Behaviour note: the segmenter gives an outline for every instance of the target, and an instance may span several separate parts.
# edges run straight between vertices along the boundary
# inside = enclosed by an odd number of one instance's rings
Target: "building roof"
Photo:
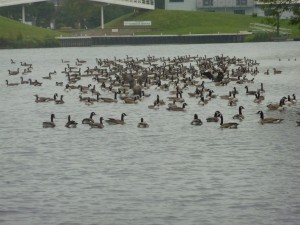
[[[89,0],[91,1],[103,3],[112,4],[121,5],[138,8],[150,9],[154,9],[155,7],[154,0]],[[0,0],[0,7],[16,5],[28,4],[33,3],[40,2],[49,1],[51,0]]]

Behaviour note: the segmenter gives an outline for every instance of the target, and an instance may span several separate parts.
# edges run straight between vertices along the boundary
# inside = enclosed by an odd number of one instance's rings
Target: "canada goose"
[[[82,97],[81,93],[79,96],[79,100],[82,101],[87,101],[89,97]]]
[[[10,61],[11,61],[11,64],[15,64],[15,62],[12,58]]]
[[[218,116],[220,112],[218,111],[215,112],[213,117],[210,117],[206,118],[206,121],[209,122],[218,122],[219,120]]]
[[[39,97],[36,93],[34,96],[36,97],[35,102],[38,103],[44,102],[48,102],[48,99],[50,98],[46,97]]]
[[[133,98],[130,97],[124,98],[124,103],[127,104],[137,104],[138,103],[137,99],[138,100],[136,96]]]
[[[22,73],[24,75],[28,75],[26,74],[33,72],[29,69],[24,69]]]
[[[63,96],[62,94],[59,100],[55,100],[55,104],[64,104],[63,97]]]
[[[69,71],[76,69],[78,68],[76,67],[72,67],[68,64],[67,64]]]
[[[264,118],[264,113],[262,111],[258,111],[257,114],[260,114],[260,122],[261,124],[270,123],[276,124],[277,123],[281,123],[279,122],[283,121],[283,119],[268,117],[270,118]]]
[[[237,105],[236,101],[235,101],[231,99],[229,99],[228,102],[228,106],[231,106],[232,107]]]
[[[207,95],[205,96],[209,99],[218,97],[216,96],[218,95],[213,94],[211,94],[215,92],[213,90],[209,90]]]
[[[80,88],[80,85],[78,86],[66,84],[65,89],[65,90],[78,89]]]
[[[186,111],[186,108],[185,108],[187,105],[187,103],[183,103],[182,107],[168,107],[167,110],[172,111]]]
[[[266,72],[264,72],[265,75],[269,75],[269,70],[268,68]]]
[[[233,87],[233,89],[232,94],[236,94],[235,95],[239,93],[236,89],[236,87]]]
[[[30,85],[37,86],[41,86],[42,84],[43,83],[36,81],[38,80],[33,81],[30,79],[28,79]]]
[[[36,93],[34,96],[36,97],[35,102],[37,103],[44,102],[55,101],[57,96],[58,96],[56,92],[53,97],[54,98],[46,97],[39,97]]]
[[[285,101],[285,104],[289,106],[290,106],[296,103],[293,99],[292,100],[289,94],[286,99],[286,97],[284,97]]]
[[[296,95],[294,94],[292,94],[293,98],[292,97],[292,102],[295,104],[297,102]]]
[[[199,119],[197,114],[194,114],[194,118],[191,122],[190,124],[193,125],[202,125],[203,124],[201,120],[202,119]]]
[[[70,63],[70,61],[61,59],[62,63]]]
[[[197,86],[195,92],[189,93],[187,94],[191,97],[198,97],[201,93],[201,92],[198,88]]]
[[[99,98],[102,102],[111,103],[117,103],[117,92],[114,93],[114,98],[105,98],[103,97]]]
[[[99,102],[100,98],[99,95],[100,97],[100,93],[97,93],[97,97],[95,98],[90,98],[90,101],[93,102]]]
[[[16,86],[20,84],[18,83],[9,83],[7,79],[6,82],[7,86]]]
[[[268,104],[267,107],[269,110],[283,110],[284,109],[283,105],[285,104],[285,99],[283,98],[281,99],[280,100],[279,104]]]
[[[142,118],[141,117],[141,121],[142,122],[138,123],[137,127],[140,128],[148,128],[149,126],[149,124],[143,121],[145,120]]]
[[[276,74],[281,74],[283,72],[280,70],[275,69],[277,68],[273,68],[273,73]]]
[[[77,62],[81,64],[86,63],[86,61],[84,60],[79,60],[77,57],[76,61],[77,59]]]
[[[82,120],[82,124],[87,124],[94,123],[93,116],[96,115],[95,112],[93,112],[91,113],[89,118],[86,118]]]
[[[63,86],[63,82],[56,82],[56,86]]]
[[[199,102],[198,100],[198,105],[203,105],[207,104],[209,100],[208,99],[204,99],[204,98],[202,95]]]
[[[248,86],[245,86],[247,96],[248,95],[254,95],[258,92],[254,91],[249,91]]]
[[[49,75],[45,77],[41,77],[44,79],[52,79],[50,72]]]
[[[219,116],[221,120],[220,124],[220,128],[224,128],[235,129],[237,128],[239,124],[237,123],[232,122],[230,123],[223,123],[223,116],[220,112],[218,115]]]
[[[32,64],[31,64],[24,62],[20,62],[21,66],[30,67],[32,67]]]
[[[49,75],[56,75],[57,74],[55,70],[53,72],[49,72]]]
[[[158,95],[157,95],[157,99],[153,102],[156,103],[159,107],[161,105],[165,105],[165,102],[162,100],[160,100],[160,96]]]
[[[256,93],[255,96],[255,100],[254,98],[253,102],[256,103],[260,104],[262,102],[262,98],[261,100],[259,93]]]
[[[124,113],[121,114],[121,119],[108,118],[108,120],[106,120],[107,123],[111,125],[116,125],[118,124],[123,125],[125,124],[124,117],[126,116],[128,116]]]
[[[177,108],[178,107],[176,103],[176,99],[174,99],[172,103],[168,103],[168,107],[171,108],[172,107],[173,108]]]
[[[300,121],[296,121],[296,125],[299,126],[300,126]]]
[[[263,93],[265,92],[263,85],[263,83],[261,83],[261,86],[259,90],[262,94]]]
[[[70,128],[76,128],[78,123],[73,120],[71,120],[71,116],[69,114],[68,116],[68,120],[66,124],[65,123],[65,127]]]
[[[93,100],[92,102],[90,97],[89,96],[85,102],[84,101],[85,105],[88,105],[89,106],[94,104]]]
[[[92,95],[96,95],[100,94],[100,92],[96,90],[95,85],[94,85],[92,89],[91,88]]]
[[[126,88],[125,90],[124,88],[122,92],[121,89],[118,89],[119,98],[122,100],[123,100],[129,96],[129,92],[127,90],[126,92]]]
[[[174,96],[168,97],[169,101],[177,100],[176,101],[176,102],[180,102],[181,103],[186,101],[182,98],[182,93],[184,92],[180,91],[175,95],[177,96]]]
[[[223,99],[227,100],[231,98],[232,94],[231,90],[230,92],[229,90],[229,95],[225,95],[219,96],[222,100]]]
[[[21,81],[21,84],[29,84],[29,81],[24,81],[23,77],[20,77]]]
[[[83,87],[79,85],[80,89],[80,93],[83,94],[87,94],[89,90],[88,89],[84,89]]]
[[[100,122],[98,123],[89,123],[90,127],[93,128],[97,128],[101,129],[104,128],[103,121],[103,117],[100,117]]]
[[[159,109],[159,106],[156,102],[156,100],[153,105],[149,105],[148,108],[148,109],[152,109],[156,110]]]
[[[242,113],[242,109],[244,109],[244,107],[243,106],[239,106],[239,113],[233,116],[233,119],[239,119],[241,121],[244,119],[244,115]]]
[[[41,86],[42,84],[42,83],[37,81],[36,79],[33,83],[34,83],[34,86]]]
[[[58,95],[56,92],[53,96],[53,98],[49,97],[47,97],[47,101],[56,101],[56,100],[58,96]]]
[[[11,75],[18,75],[19,73],[19,68],[15,71],[8,70],[10,76]]]
[[[141,93],[142,97],[150,97],[152,95],[150,94],[145,94],[145,92],[143,90]]]
[[[78,63],[76,60],[75,65],[78,66],[82,66],[82,63]]]
[[[55,119],[55,115],[53,114],[51,114],[51,121],[49,122],[43,122],[43,128],[54,128],[56,126],[54,122],[53,121],[54,117]]]

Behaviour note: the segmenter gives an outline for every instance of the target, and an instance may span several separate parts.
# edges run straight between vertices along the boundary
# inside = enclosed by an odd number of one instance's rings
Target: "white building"
[[[242,14],[249,15],[256,14],[259,16],[264,16],[266,15],[265,11],[260,7],[264,4],[259,3],[259,1],[249,0],[165,0],[165,10],[178,10],[197,11],[220,12],[224,12],[236,14]],[[289,13],[284,13],[281,18],[287,18],[292,15]]]

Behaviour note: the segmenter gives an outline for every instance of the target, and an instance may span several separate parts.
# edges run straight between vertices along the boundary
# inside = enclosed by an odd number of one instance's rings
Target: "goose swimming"
[[[43,122],[42,126],[43,124],[43,128],[54,128],[56,126],[53,120],[54,120],[55,116],[54,114],[51,114],[51,121],[49,122]]]

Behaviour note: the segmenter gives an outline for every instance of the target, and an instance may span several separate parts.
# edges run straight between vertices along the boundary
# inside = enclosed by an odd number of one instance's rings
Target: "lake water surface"
[[[110,46],[106,47],[5,50],[0,50],[0,151],[0,224],[11,225],[89,225],[93,224],[110,225],[124,224],[137,225],[163,225],[167,224],[190,225],[206,224],[241,225],[265,224],[284,225],[300,224],[300,128],[295,125],[300,119],[299,102],[280,112],[267,110],[266,104],[278,102],[281,97],[294,94],[300,97],[300,42],[295,42],[272,43],[215,44],[187,45]],[[156,57],[172,57],[190,55],[213,57],[220,54],[257,60],[259,73],[252,83],[247,84],[251,90],[257,90],[263,82],[265,90],[265,99],[260,105],[253,102],[254,97],[246,95],[244,86],[232,82],[225,86],[216,87],[211,81],[205,79],[205,87],[212,88],[217,95],[225,95],[235,87],[239,90],[237,107],[229,107],[226,101],[216,98],[203,107],[197,104],[198,100],[189,97],[187,93],[194,91],[194,87],[184,90],[183,97],[188,104],[186,112],[170,112],[162,105],[158,111],[148,109],[158,95],[166,101],[170,93],[152,87],[144,92],[152,95],[137,104],[129,105],[121,103],[85,105],[78,101],[79,90],[66,91],[55,85],[56,80],[66,82],[66,75],[61,73],[65,66],[60,59],[69,60],[74,66],[76,58],[87,60],[83,68],[96,66],[96,58],[123,59],[128,55],[135,58]],[[127,114],[125,126],[111,126],[106,123],[104,129],[92,129],[80,123],[82,119],[89,116],[92,111],[96,112],[95,119],[112,117],[119,118],[122,112]],[[223,113],[225,122],[232,121],[232,116],[237,113],[239,105],[243,105],[245,118],[236,129],[219,129],[219,123],[207,123],[205,119],[218,110]],[[10,77],[7,70],[22,69],[20,62],[33,63],[33,72],[23,76],[25,80],[29,78],[43,82],[42,87],[34,87],[25,84],[7,88],[5,81],[20,82],[20,75]],[[52,97],[55,92],[64,95],[65,104],[59,105],[52,103],[35,103],[33,94]],[[260,125],[257,110],[263,110],[265,115],[284,119],[281,124]],[[56,116],[54,129],[42,129],[42,121],[49,121],[51,112]],[[76,129],[64,128],[68,114],[79,123]],[[197,127],[189,125],[196,112],[202,120],[204,125]],[[137,129],[141,116],[150,124],[149,129]],[[85,77],[78,82],[84,86],[92,82],[91,77]],[[53,70],[57,71],[52,80],[42,80]],[[279,75],[273,75],[273,68],[284,71]],[[263,75],[268,68],[271,75]],[[16,64],[11,64],[9,59],[14,59]],[[110,96],[103,91],[102,96]]]

